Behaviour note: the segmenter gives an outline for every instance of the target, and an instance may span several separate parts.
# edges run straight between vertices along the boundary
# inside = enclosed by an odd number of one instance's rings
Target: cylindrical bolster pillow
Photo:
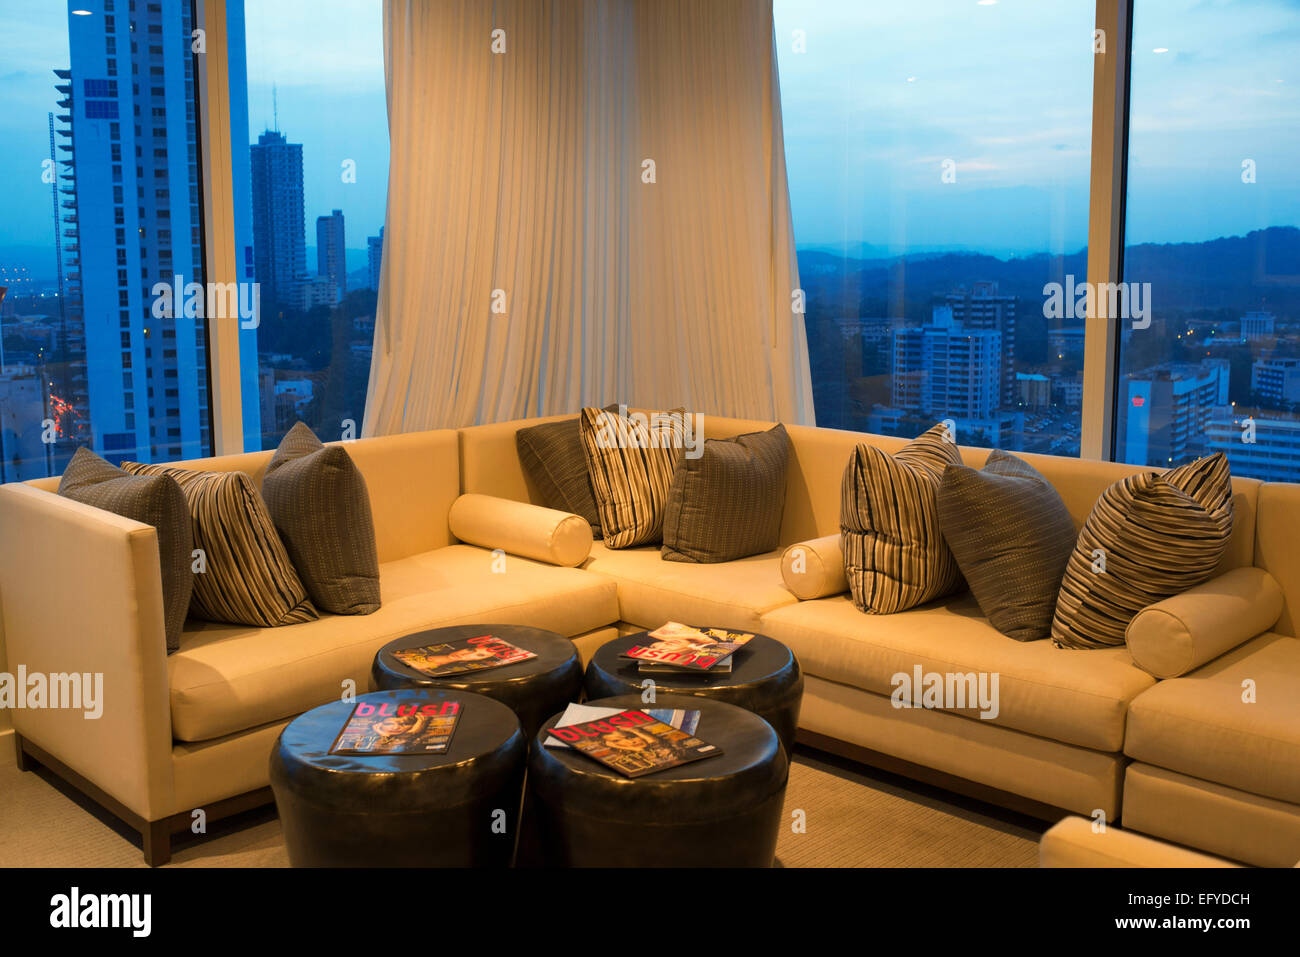
[[[816,539],[794,544],[786,548],[782,556],[781,569],[785,585],[799,600],[807,600],[844,593],[849,587],[845,572],[840,533]]]
[[[461,541],[560,566],[577,566],[589,556],[593,538],[589,522],[577,515],[536,505],[473,493],[459,495],[449,511],[450,532]]]
[[[1281,616],[1284,593],[1269,572],[1253,567],[1235,569],[1179,594],[1146,607],[1131,620],[1126,630],[1126,644],[1136,664],[1156,678],[1171,678],[1183,675],[1271,628]]]

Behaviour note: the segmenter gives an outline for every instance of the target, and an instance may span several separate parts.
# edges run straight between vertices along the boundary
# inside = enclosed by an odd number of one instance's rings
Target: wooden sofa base
[[[1030,817],[1052,823],[1076,814],[1070,810],[1034,800],[1023,796],[915,763],[853,743],[843,741],[820,733],[799,729],[796,733],[796,743],[852,761],[907,778]]]
[[[15,732],[14,737],[17,767],[21,771],[32,771],[38,766],[42,766],[125,823],[140,834],[144,861],[151,867],[162,866],[170,861],[173,835],[189,831],[192,823],[191,812],[185,811],[154,821],[146,820],[63,763]],[[273,803],[272,791],[269,786],[228,798],[205,806],[206,820],[212,822]]]

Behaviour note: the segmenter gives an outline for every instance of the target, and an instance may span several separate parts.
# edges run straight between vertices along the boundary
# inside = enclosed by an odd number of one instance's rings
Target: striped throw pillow
[[[858,445],[845,471],[842,482],[841,525],[845,569],[854,603],[860,611],[878,614],[894,613],[928,602],[954,590],[963,582],[956,561],[941,533],[937,507],[937,492],[946,466],[961,463],[960,452],[945,426],[940,423],[921,435],[893,456],[871,445]]]
[[[1231,478],[1226,457],[1221,452],[1163,473],[1143,472],[1114,483],[1102,493],[1080,533],[1066,569],[1052,624],[1052,639],[1059,648],[1084,649],[1123,645],[1128,622],[1143,608],[1195,586],[1212,577],[1226,549],[1231,532],[1233,513]]]
[[[168,475],[175,479],[185,497],[192,523],[194,548],[203,550],[203,572],[195,574],[189,614],[209,621],[265,627],[312,621],[319,617],[291,561],[252,479],[243,472],[196,471],[175,467],[126,462],[120,468],[133,475]]]
[[[616,549],[661,542],[664,512],[677,461],[682,452],[682,437],[679,431],[683,409],[667,413],[634,413],[628,416],[595,408],[583,408],[579,422],[582,442],[606,546]]]

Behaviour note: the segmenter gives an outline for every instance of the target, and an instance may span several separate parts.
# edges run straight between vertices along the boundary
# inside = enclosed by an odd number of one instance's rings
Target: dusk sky
[[[799,245],[866,244],[899,252],[909,249],[964,247],[1000,254],[1078,250],[1086,243],[1094,6],[1089,0],[912,0],[775,0],[775,17],[790,184]],[[1300,225],[1300,0],[1139,0],[1135,24],[1128,241],[1197,241],[1271,225]],[[388,154],[379,0],[246,0],[250,140],[272,124],[271,89],[275,86],[281,132],[304,145],[307,240],[313,245],[315,217],[341,207],[347,217],[348,247],[359,250],[383,222]],[[0,260],[21,258],[12,247],[38,252],[52,244],[50,192],[39,176],[48,151],[46,116],[55,106],[53,68],[67,65],[67,6],[53,0],[0,0],[0,35],[7,39],[0,79],[4,108],[0,113],[0,180],[6,184],[0,221]],[[340,163],[356,160],[357,183],[340,182]],[[1240,182],[1245,158],[1256,161],[1257,183]],[[957,182],[941,182],[943,160],[955,161]],[[795,29],[805,30],[807,53],[791,51]]]

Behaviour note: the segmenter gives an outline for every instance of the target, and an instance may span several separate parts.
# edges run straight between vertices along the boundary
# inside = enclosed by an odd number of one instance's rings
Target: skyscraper
[[[318,217],[316,225],[317,235],[317,272],[319,276],[328,278],[337,289],[339,301],[345,296],[347,290],[344,216],[342,210],[334,209],[331,215]]]
[[[263,314],[271,314],[282,305],[293,305],[295,283],[306,276],[303,157],[301,144],[290,144],[280,132],[267,130],[250,149],[254,269],[259,284]]]
[[[896,328],[893,333],[893,404],[896,408],[961,420],[982,420],[991,418],[999,405],[999,385],[1001,380],[1000,333],[987,329],[967,329],[955,319],[951,307],[940,306],[934,308],[932,322],[926,326]]]
[[[154,284],[203,280],[190,4],[143,3],[89,10],[85,4],[69,2],[70,70],[58,70],[61,114],[58,118],[65,189],[62,235],[69,305],[79,304],[84,324],[88,412],[94,448],[109,458],[177,459],[202,455],[209,449],[205,321],[174,308],[172,316],[154,316]]]
[[[369,289],[379,290],[381,272],[384,227],[381,226],[378,236],[368,237],[367,242],[369,277]]]
[[[969,291],[963,289],[947,297],[946,302],[952,308],[954,318],[966,330],[985,330],[999,332],[1001,336],[1002,366],[1000,388],[1000,403],[1007,408],[1015,407],[1018,399],[1018,388],[1015,374],[1016,298],[1010,295],[998,295],[998,283],[991,281],[974,282]]]

